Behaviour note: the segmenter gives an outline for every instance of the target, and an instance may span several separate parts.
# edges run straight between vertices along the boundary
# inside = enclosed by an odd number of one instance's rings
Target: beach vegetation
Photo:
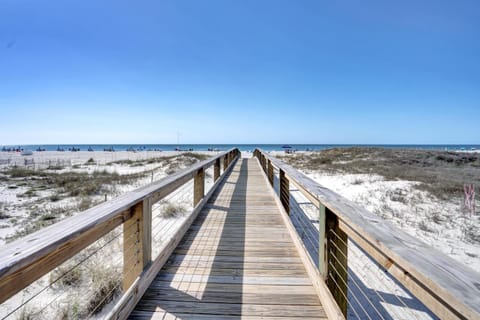
[[[80,285],[82,281],[83,277],[83,269],[79,266],[75,266],[75,261],[71,261],[58,267],[52,271],[49,275],[49,282],[54,288],[75,287]]]
[[[359,178],[355,178],[352,182],[352,185],[360,185],[364,183],[364,182],[363,180]]]
[[[6,205],[5,202],[1,201],[0,202],[0,220],[7,219],[11,217],[11,216],[6,213],[5,214],[5,209]]]
[[[300,169],[307,170],[317,170],[335,173],[366,174],[377,174],[388,180],[404,180],[421,182],[413,187],[417,189],[429,192],[438,198],[445,200],[462,196],[464,183],[480,185],[480,154],[443,151],[363,147],[350,147],[348,148],[336,148],[324,150],[310,154],[297,154],[280,157],[286,162]]]
[[[466,241],[471,243],[474,244],[479,245],[480,243],[480,228],[474,224],[466,222],[463,227],[463,235]]]
[[[77,207],[80,212],[84,211],[94,206],[95,204],[92,200],[92,198],[88,196],[83,196],[79,201]]]
[[[0,220],[2,220],[11,218],[11,216],[6,213],[1,209],[0,210]]]
[[[104,306],[111,302],[121,291],[121,286],[122,276],[118,268],[101,263],[97,263],[89,268],[90,277],[91,281],[90,286],[92,292],[89,296],[88,301],[84,304],[85,308],[82,313],[86,316],[100,312]]]
[[[186,213],[186,208],[183,206],[179,204],[168,203],[161,209],[161,213],[162,217],[167,218],[174,218],[182,215]]]
[[[47,168],[47,170],[51,170],[56,171],[65,169],[65,166],[59,165],[49,165]]]
[[[25,305],[16,316],[16,320],[32,320],[37,318],[38,316],[38,311],[34,308],[30,306]]]
[[[53,193],[55,194],[50,195],[49,199],[48,197],[49,201],[54,202],[60,201],[63,197],[58,193]]]
[[[425,220],[421,220],[418,225],[418,228],[423,231],[431,233],[432,232],[434,232],[434,229],[432,228],[430,223],[427,223],[429,222]]]

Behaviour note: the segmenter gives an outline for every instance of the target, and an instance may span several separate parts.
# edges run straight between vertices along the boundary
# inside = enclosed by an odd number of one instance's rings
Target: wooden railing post
[[[123,227],[123,239],[124,237],[123,246],[123,288],[125,292],[133,283],[137,277],[142,271],[144,266],[143,251],[143,207],[144,203],[143,201],[133,206],[131,210],[133,210],[131,218],[124,222]]]
[[[270,159],[269,161],[268,159],[268,175],[267,173],[268,179],[269,181],[272,186],[274,185],[274,171],[273,166]]]
[[[327,262],[328,264],[326,252],[327,246],[327,241],[325,232],[326,220],[326,209],[324,205],[320,203],[319,206],[319,267],[318,265],[320,276],[326,281],[327,273]]]
[[[194,207],[199,203],[204,196],[204,185],[205,187],[204,181],[205,173],[204,168],[200,168],[196,173],[194,177],[194,204],[193,202]]]
[[[289,199],[289,181],[286,176],[284,171],[280,168],[280,198],[281,202],[285,209],[288,214],[290,214]]]
[[[143,200],[143,239],[142,243],[143,251],[143,268],[149,264],[152,260],[151,253],[152,255],[152,206],[149,198]]]
[[[348,236],[339,227],[338,217],[334,213],[327,209],[325,210],[326,218],[325,231],[327,239],[327,258],[326,271],[327,275],[326,279],[326,283],[344,316],[347,317],[348,299],[347,301],[348,293],[348,245]]]
[[[216,159],[214,165],[214,182],[217,181],[220,176],[220,159]]]

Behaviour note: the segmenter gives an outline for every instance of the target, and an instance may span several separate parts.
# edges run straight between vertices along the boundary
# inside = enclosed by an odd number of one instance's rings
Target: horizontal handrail
[[[349,200],[321,185],[289,165],[261,150],[257,149],[254,154],[258,157],[266,172],[271,172],[270,166],[276,167],[280,172],[280,176],[284,175],[290,183],[295,184],[304,195],[319,209],[323,208],[336,216],[339,229],[358,245],[408,289],[434,313],[442,319],[480,319],[480,274],[438,251]]]
[[[220,159],[224,158],[224,170],[239,154],[238,149],[234,148],[228,151],[220,153],[211,158],[196,164],[180,172],[93,207],[75,216],[66,219],[22,238],[3,247],[0,251],[0,304],[36,280],[78,253],[83,249],[125,222],[135,215],[138,205],[147,200],[150,205],[160,200],[193,178],[197,178],[199,172],[203,173],[205,169],[215,164],[215,178],[219,178],[217,168],[220,164]],[[198,180],[203,182],[203,176]],[[203,191],[203,186],[199,190]]]

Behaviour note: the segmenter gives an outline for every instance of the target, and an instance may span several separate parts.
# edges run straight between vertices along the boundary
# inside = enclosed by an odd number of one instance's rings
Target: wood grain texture
[[[123,246],[123,275],[122,280],[123,290],[126,292],[143,270],[143,230],[143,202],[141,202],[132,208],[133,213],[131,218],[123,224],[123,239],[124,237]]]
[[[319,297],[328,319],[345,320],[345,317],[335,301],[333,296],[326,285],[315,264],[311,257],[308,253],[303,241],[300,237],[290,217],[283,207],[281,202],[273,188],[269,189],[276,202],[280,212],[282,219],[288,230],[299,255],[313,285],[313,287],[318,297]]]
[[[272,187],[274,184],[274,169],[272,164],[270,160],[268,160],[268,169],[267,176],[268,174],[268,179]]]
[[[145,186],[94,207],[81,213],[6,245],[0,250],[0,304],[14,294],[70,258],[130,218],[131,214],[129,209],[148,198],[152,204],[172,192],[192,178],[199,169],[209,167],[219,158],[223,157],[231,151],[227,151],[219,154],[212,158],[198,163],[185,170],[161,180]]]
[[[344,316],[347,317],[348,301],[348,263],[347,259],[348,255],[348,237],[339,227],[338,218],[330,210],[326,209],[325,212],[326,219],[325,226],[325,233],[327,238],[326,255],[326,264],[324,265],[326,273],[326,283]]]
[[[164,265],[187,231],[207,202],[232,168],[235,162],[235,160],[222,174],[220,178],[214,184],[210,190],[184,222],[183,222],[174,236],[167,239],[162,243],[158,254],[154,259],[151,264],[147,265],[143,271],[135,280],[128,290],[124,294],[120,300],[105,318],[108,319],[126,319],[135,307],[137,303],[155,278],[160,270]]]
[[[282,219],[268,182],[264,177],[259,164],[255,159],[240,159],[232,171],[206,204],[130,316],[131,319],[141,319],[177,317],[187,319],[222,319],[237,318],[266,319],[282,317],[302,319],[309,318],[322,319],[326,316],[315,290]]]
[[[428,307],[441,318],[448,319],[480,319],[480,274],[436,250],[416,238],[411,236],[363,208],[322,186],[290,166],[258,149],[256,154],[263,154],[271,161],[274,166],[284,171],[286,176],[310,199],[325,206],[338,217],[340,224],[345,226],[344,230],[350,238],[354,236],[369,244],[362,246],[361,241],[356,241],[364,249],[374,248],[391,262],[384,266],[394,277],[407,287],[412,287],[412,282],[422,287],[423,293],[413,292]]]
[[[290,203],[289,199],[290,195],[289,186],[289,181],[287,177],[286,176],[284,171],[280,169],[279,177],[280,183],[280,199],[283,206],[285,210],[289,215],[290,211]]]
[[[220,171],[221,167],[220,163],[220,159],[216,159],[214,165],[214,181],[217,181],[220,176]]]
[[[205,184],[205,172],[203,168],[201,168],[195,173],[194,178],[194,195],[193,206],[195,207],[201,200],[204,196]]]

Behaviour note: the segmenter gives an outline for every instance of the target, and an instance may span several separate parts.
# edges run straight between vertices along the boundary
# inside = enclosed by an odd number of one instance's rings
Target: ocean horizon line
[[[144,144],[140,143],[132,144],[104,144],[29,144],[7,145],[0,145],[0,151],[19,151],[23,150],[40,151],[222,151],[237,147],[242,151],[252,151],[257,148],[263,149],[266,151],[279,151],[289,149],[300,151],[318,151],[331,148],[340,147],[373,147],[401,149],[403,148],[412,149],[441,150],[461,151],[462,150],[480,150],[480,144],[357,144],[353,143],[337,144],[238,144],[220,144],[216,143],[208,144]]]

